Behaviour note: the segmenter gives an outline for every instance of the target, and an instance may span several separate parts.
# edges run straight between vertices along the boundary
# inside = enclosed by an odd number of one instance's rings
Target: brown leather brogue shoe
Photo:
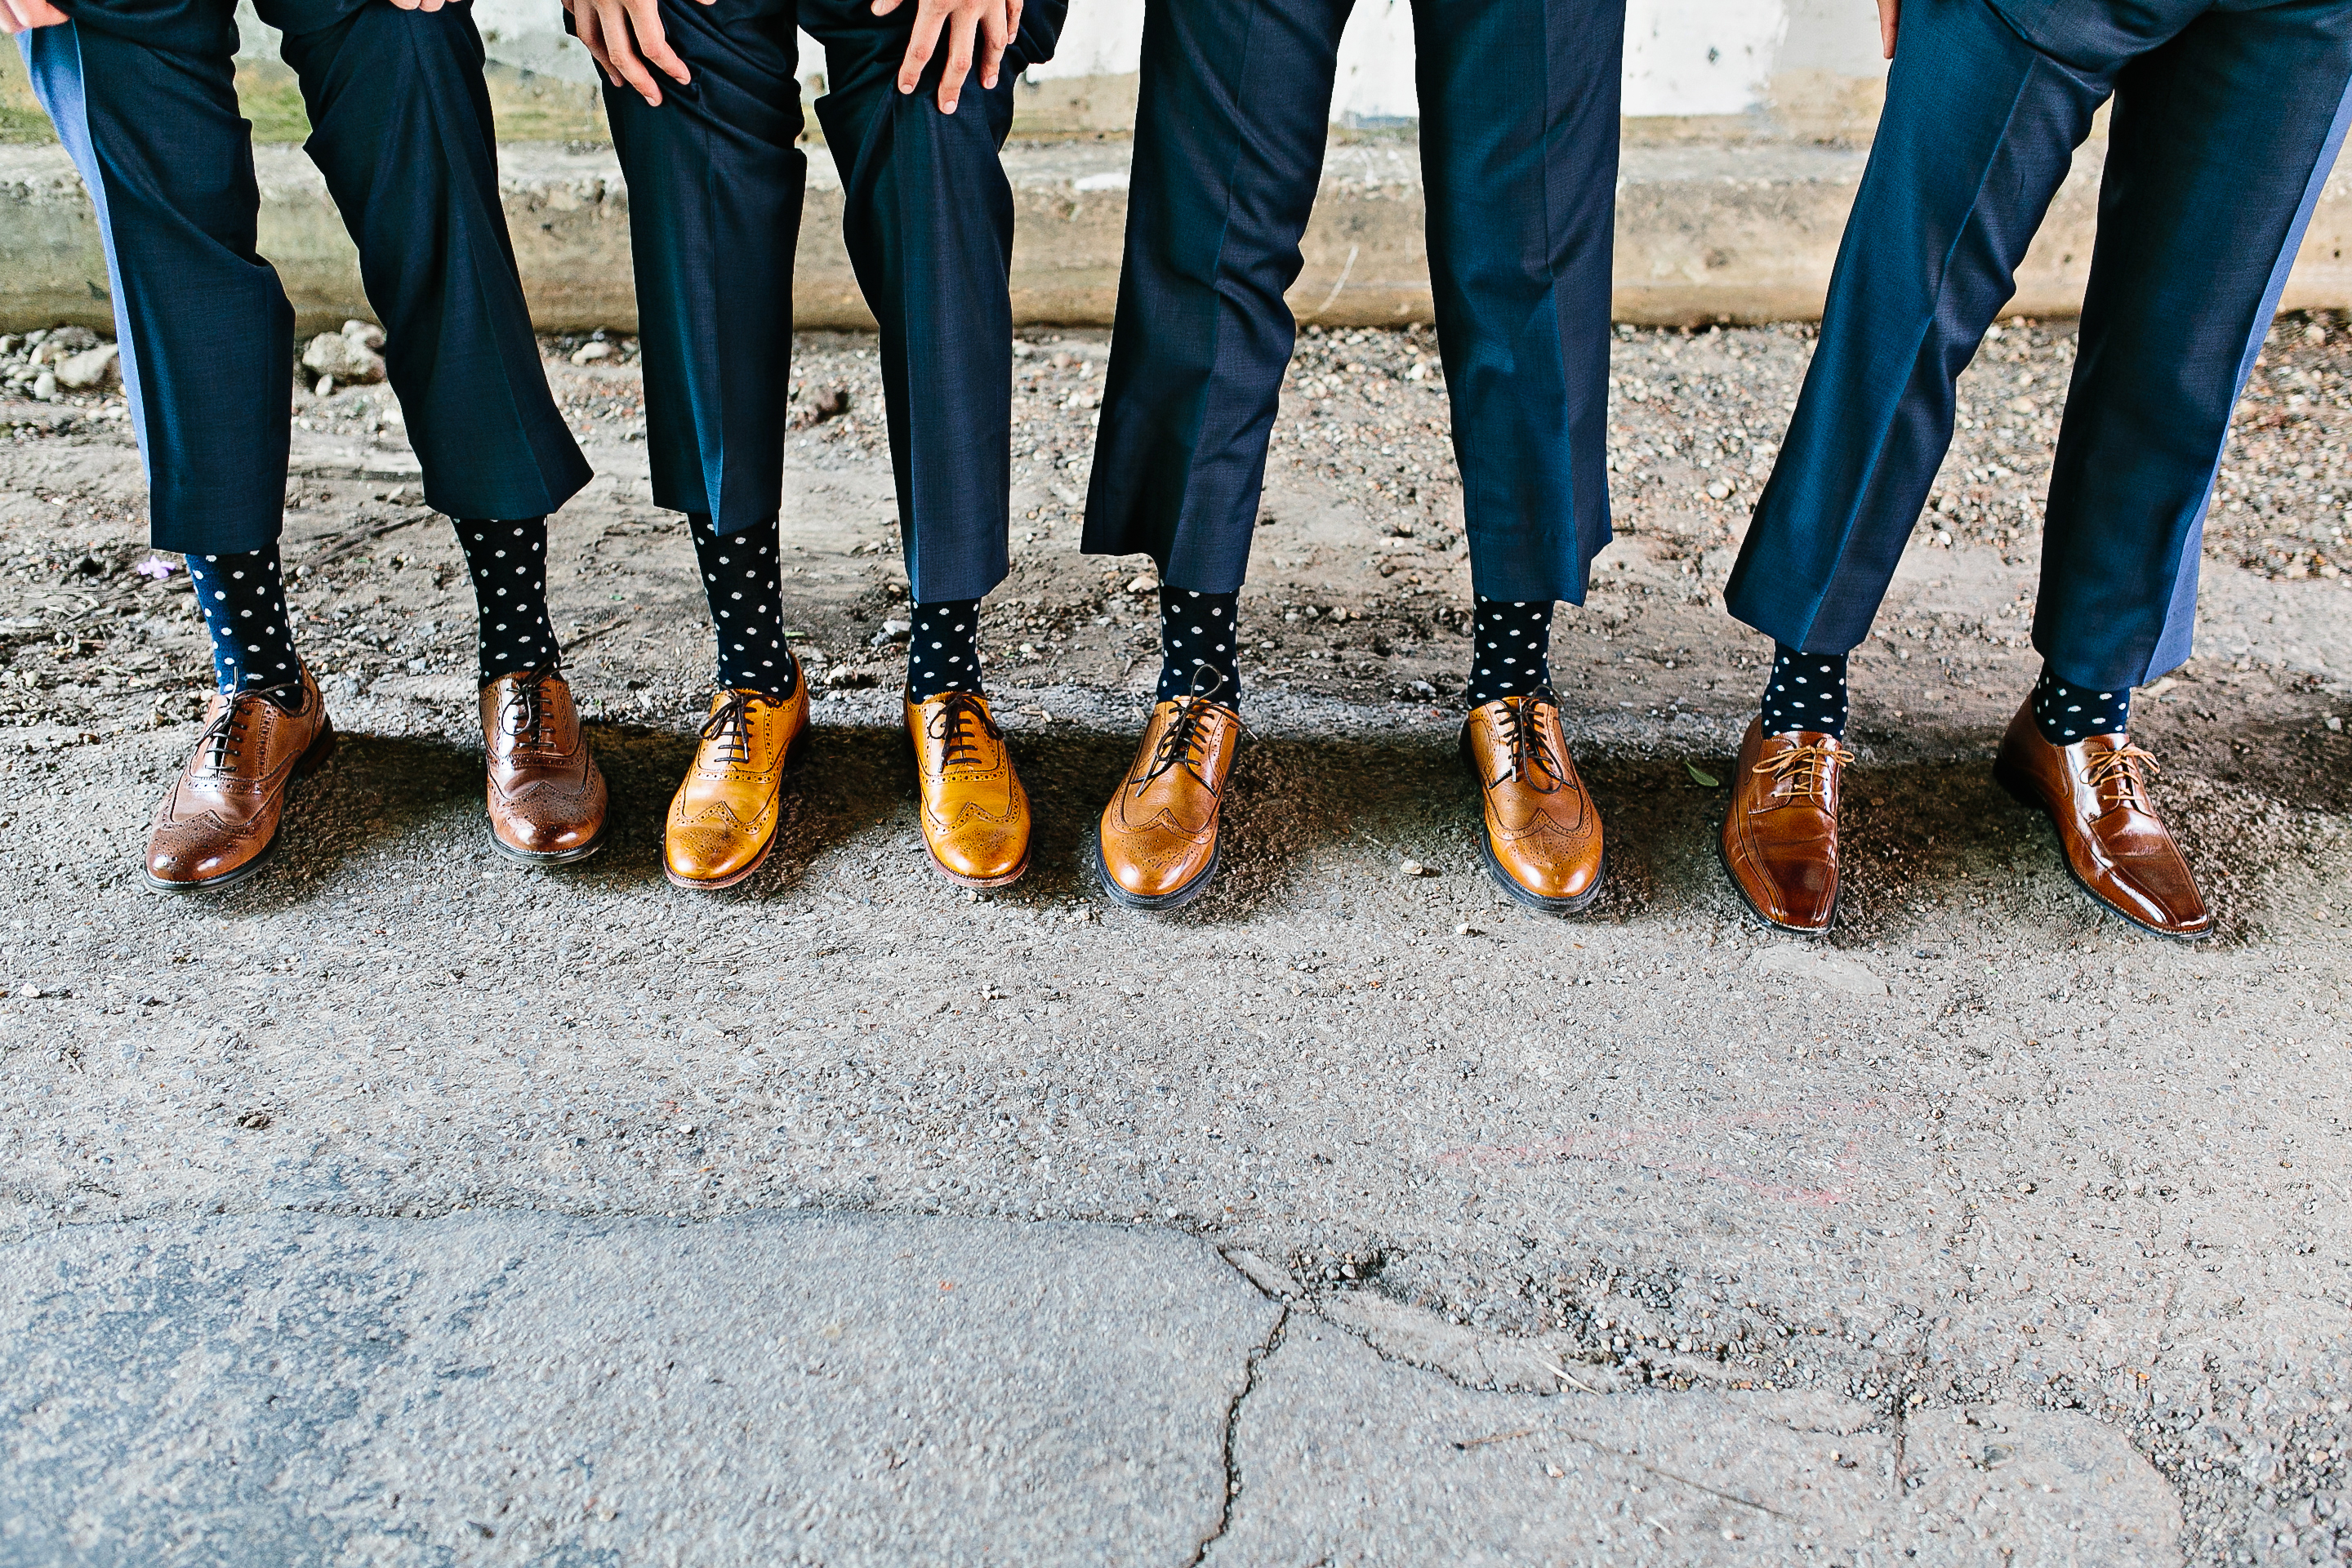
[[[2049,815],[2069,869],[2084,892],[2132,922],[2164,937],[2196,941],[2210,934],[2212,918],[2184,857],[2147,796],[2145,773],[2154,771],[2154,759],[2120,734],[2094,735],[2063,748],[2047,742],[2034,723],[2029,701],[2011,721],[1997,755],[1994,776],[2021,803]]]
[[[1759,720],[1751,721],[1736,763],[1731,802],[1721,832],[1720,853],[1733,883],[1754,911],[1769,924],[1801,934],[1820,934],[1831,926],[1838,892],[1838,815],[1841,770],[1851,755],[1836,737],[1814,731],[1765,736]]]
[[[314,772],[332,755],[336,738],[316,685],[306,667],[300,676],[300,701],[291,713],[261,693],[215,694],[191,758],[158,807],[152,825],[145,863],[145,879],[155,888],[175,891],[206,890],[232,885],[255,870],[276,842],[290,781]]]
[[[1135,762],[1099,818],[1096,849],[1097,868],[1107,894],[1122,905],[1139,910],[1167,910],[1185,904],[1205,889],[1220,862],[1219,827],[1223,793],[1243,727],[1236,712],[1197,694],[1158,703],[1145,731]]]
[[[694,762],[673,798],[665,830],[665,873],[679,887],[713,889],[733,886],[753,874],[766,859],[781,824],[782,784],[806,730],[808,703],[805,679],[781,703],[751,689],[724,689],[714,697]]]
[[[551,666],[502,676],[480,691],[478,702],[487,757],[487,806],[495,847],[507,857],[530,864],[563,864],[584,859],[604,847],[607,815],[607,789],[583,735],[568,684]]]
[[[950,692],[905,705],[905,718],[915,752],[924,839],[935,869],[950,881],[973,889],[994,889],[1013,883],[1028,869],[1031,819],[1029,805],[1003,736],[984,699],[975,694]]]
[[[1557,699],[1549,686],[1525,697],[1508,697],[1481,705],[1467,716],[1461,733],[1461,753],[1481,789],[1484,824],[1481,844],[1489,874],[1514,900],[1535,910],[1561,914],[1581,911],[1601,891],[1604,863],[1601,821],[1567,752]]]

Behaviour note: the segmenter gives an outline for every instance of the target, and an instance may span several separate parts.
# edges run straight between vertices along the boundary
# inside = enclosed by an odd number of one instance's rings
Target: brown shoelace
[[[1538,721],[1538,707],[1549,707],[1556,716],[1559,710],[1556,695],[1547,684],[1528,694],[1509,709],[1508,746],[1503,772],[1490,783],[1489,788],[1517,778],[1537,793],[1553,793],[1563,787],[1567,772],[1545,726]]]
[[[1791,803],[1809,801],[1818,804],[1825,797],[1828,782],[1845,755],[1840,741],[1832,738],[1822,742],[1801,745],[1754,764],[1753,773],[1790,783]]]
[[[1223,672],[1204,665],[1196,666],[1192,689],[1180,701],[1179,710],[1160,742],[1150,764],[1133,783],[1138,791],[1174,767],[1181,766],[1213,795],[1220,793],[1201,770],[1206,747],[1205,726],[1209,711],[1219,706],[1208,700],[1226,683]],[[1204,691],[1200,686],[1203,675],[1213,677],[1216,683]]]
[[[986,762],[980,752],[977,734],[984,734],[990,741],[1002,741],[1002,732],[982,700],[967,692],[948,692],[928,725],[928,735],[943,742],[943,769],[963,764],[977,765]]]
[[[2089,761],[2082,775],[2084,783],[2101,794],[2105,809],[2129,808],[2147,812],[2148,808],[2143,768],[2147,773],[2160,771],[2152,754],[2128,742]]]

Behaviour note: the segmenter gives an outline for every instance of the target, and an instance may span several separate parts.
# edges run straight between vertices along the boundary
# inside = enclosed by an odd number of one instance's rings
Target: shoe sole
[[[175,881],[157,878],[142,868],[142,877],[152,889],[173,893],[211,892],[231,887],[254,875],[274,858],[284,826],[284,811],[281,805],[279,824],[263,847],[237,868],[215,877],[194,881]],[[292,782],[309,779],[331,760],[337,747],[337,735],[330,721],[322,723],[321,732],[298,760],[289,779],[289,799]]]
[[[929,858],[933,870],[945,880],[966,889],[983,890],[1000,889],[1018,881],[1030,868],[1030,858],[1026,853],[1019,865],[1010,872],[999,877],[984,879],[969,877],[952,870],[940,861],[935,853],[930,853]]]
[[[1132,894],[1118,884],[1108,869],[1101,843],[1099,821],[1092,839],[1094,868],[1104,890],[1117,904],[1139,911],[1164,911],[1185,905],[1202,895],[1220,868],[1222,859],[1222,835],[1213,847],[1210,860],[1194,877],[1179,888],[1164,895],[1150,896]]]
[[[2065,852],[2064,839],[2054,813],[2041,796],[2005,760],[1996,757],[1992,771],[1995,782],[2019,804],[2043,816],[2051,826],[2063,867],[2082,893],[2104,912],[2111,914],[2148,933],[2173,942],[2190,942],[2207,941],[2214,934],[2211,926],[2194,932],[2169,931],[2140,920],[2104,898],[2081,876]]]
[[[719,891],[736,886],[757,873],[771,855],[782,825],[782,803],[784,790],[802,763],[810,731],[806,724],[788,747],[780,772],[777,797],[776,822],[754,858],[740,870],[719,879],[687,879],[669,868],[665,856],[664,875],[670,885],[694,891]]]
[[[1606,884],[1608,870],[1608,854],[1605,844],[1601,863],[1592,883],[1580,894],[1564,898],[1538,895],[1517,881],[1501,864],[1482,820],[1479,834],[1482,855],[1492,880],[1518,904],[1537,912],[1563,917],[1583,912],[1599,898]]]
[[[522,864],[539,867],[551,867],[573,864],[593,856],[604,847],[610,831],[610,824],[608,820],[600,826],[596,836],[585,845],[568,850],[551,852],[530,852],[514,847],[499,837],[494,826],[488,830],[493,848],[508,859]]]
[[[1564,898],[1536,894],[1512,877],[1495,853],[1483,815],[1484,788],[1480,785],[1482,804],[1479,841],[1484,861],[1493,881],[1518,904],[1540,913],[1562,916],[1582,913],[1599,898],[1607,882],[1608,858],[1605,837],[1601,862],[1591,885],[1580,894]],[[1459,736],[1458,752],[1462,763],[1475,785],[1479,784],[1466,723]]]

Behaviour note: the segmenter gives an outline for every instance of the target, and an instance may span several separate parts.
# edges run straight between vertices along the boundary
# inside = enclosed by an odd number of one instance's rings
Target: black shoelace
[[[1180,765],[1213,795],[1220,793],[1201,770],[1205,752],[1205,726],[1210,710],[1220,707],[1209,700],[1227,683],[1224,675],[1213,667],[1203,664],[1195,668],[1191,689],[1181,700],[1178,714],[1162,736],[1150,764],[1134,783],[1138,790]],[[1203,676],[1213,678],[1214,683],[1204,691],[1200,687]]]
[[[500,721],[507,736],[519,742],[546,739],[541,733],[547,710],[542,683],[559,674],[558,663],[551,658],[520,678],[501,706]]]
[[[968,692],[951,691],[946,694],[940,710],[931,719],[927,731],[931,737],[943,742],[942,768],[952,768],[960,763],[982,763],[975,731],[992,741],[1002,741],[1002,732],[983,701]]]
[[[1523,697],[1511,709],[1508,751],[1503,772],[1490,783],[1490,787],[1517,778],[1537,793],[1554,793],[1562,786],[1565,771],[1544,727],[1538,721],[1538,708],[1544,705],[1558,712],[1557,698],[1548,684]]]
[[[728,740],[729,743],[728,761],[730,765],[747,765],[750,761],[749,705],[759,695],[733,688],[725,688],[721,691],[722,702],[713,711],[699,733],[704,741]]]

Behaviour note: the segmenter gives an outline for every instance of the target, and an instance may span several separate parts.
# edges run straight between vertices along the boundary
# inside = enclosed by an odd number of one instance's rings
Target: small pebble
[[[1416,860],[1407,859],[1401,864],[1399,870],[1405,877],[1417,878],[1433,876],[1437,874],[1434,868],[1427,866]]]

